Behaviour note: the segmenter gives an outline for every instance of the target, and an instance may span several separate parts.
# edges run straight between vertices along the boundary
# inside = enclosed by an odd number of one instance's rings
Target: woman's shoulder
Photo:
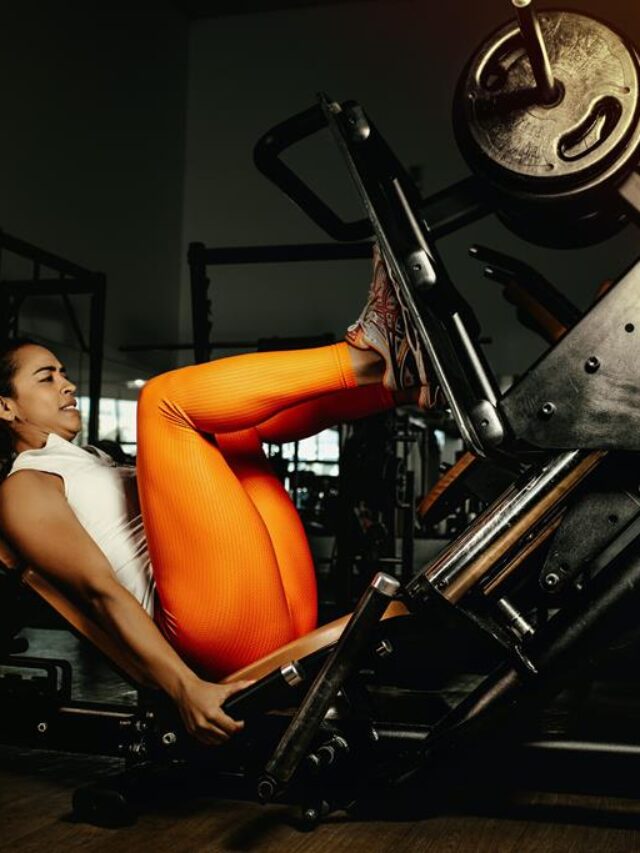
[[[58,504],[58,498],[64,499],[64,484],[59,477],[43,472],[27,469],[13,474],[5,479],[0,485],[0,529],[8,534],[27,525],[33,530],[33,523],[46,516],[50,509]]]
[[[60,477],[51,473],[34,469],[25,468],[13,472],[0,483],[0,495],[3,499],[20,494],[21,495],[27,494],[35,490],[40,490],[44,487],[54,487],[61,492],[64,492],[63,484]]]
[[[64,480],[66,476],[74,473],[88,462],[90,466],[92,458],[80,448],[54,434],[50,434],[42,447],[28,449],[19,453],[14,459],[5,482],[10,482],[20,475],[21,479],[31,483],[46,482],[40,477],[26,478],[27,472],[49,476],[54,475],[58,478]]]

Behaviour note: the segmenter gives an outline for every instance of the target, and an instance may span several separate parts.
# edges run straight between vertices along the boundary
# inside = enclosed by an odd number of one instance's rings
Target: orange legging
[[[316,627],[317,612],[316,586],[312,560],[300,517],[263,453],[262,443],[298,440],[336,423],[391,408],[394,396],[379,384],[357,386],[346,343],[316,349],[242,355],[175,370],[151,379],[143,389],[138,408],[138,480],[143,517],[157,586],[156,621],[172,645],[200,674],[218,679]]]

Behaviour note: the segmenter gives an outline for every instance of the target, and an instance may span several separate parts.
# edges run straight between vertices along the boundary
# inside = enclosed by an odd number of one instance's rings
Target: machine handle
[[[288,148],[328,126],[321,104],[317,104],[278,124],[260,138],[254,147],[254,162],[257,168],[296,204],[321,228],[332,238],[339,241],[354,241],[368,239],[374,231],[368,218],[352,222],[345,222],[305,183],[283,161],[279,155]]]
[[[531,266],[506,254],[475,244],[469,250],[470,256],[485,265],[484,272],[485,277],[502,285],[505,298],[518,309],[518,317],[522,323],[552,343],[558,340],[581,319],[582,313],[569,299]]]

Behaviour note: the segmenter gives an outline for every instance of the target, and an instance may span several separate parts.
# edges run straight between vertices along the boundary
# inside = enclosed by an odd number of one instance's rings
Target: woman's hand
[[[209,683],[196,677],[181,687],[174,699],[189,733],[207,745],[218,745],[228,740],[230,736],[242,730],[244,722],[234,720],[223,711],[221,707],[229,697],[249,686],[253,681],[241,681],[224,684]]]

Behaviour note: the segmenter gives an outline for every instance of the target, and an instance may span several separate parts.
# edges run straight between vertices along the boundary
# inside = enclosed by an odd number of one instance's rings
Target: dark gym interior
[[[0,41],[5,116],[0,141],[0,342],[25,336],[58,354],[74,383],[82,422],[76,445],[97,445],[120,465],[136,466],[138,394],[156,374],[244,353],[305,349],[339,343],[367,300],[373,242],[377,243],[438,393],[430,406],[411,403],[295,441],[265,443],[264,450],[302,520],[313,558],[320,627],[354,612],[316,645],[278,649],[246,671],[253,684],[226,706],[248,729],[224,747],[203,747],[187,734],[167,698],[135,680],[118,646],[0,531],[0,850],[482,851],[632,850],[640,846],[640,699],[638,614],[640,539],[637,338],[640,277],[640,9],[625,0],[456,0],[306,0],[103,2],[5,3]]]

